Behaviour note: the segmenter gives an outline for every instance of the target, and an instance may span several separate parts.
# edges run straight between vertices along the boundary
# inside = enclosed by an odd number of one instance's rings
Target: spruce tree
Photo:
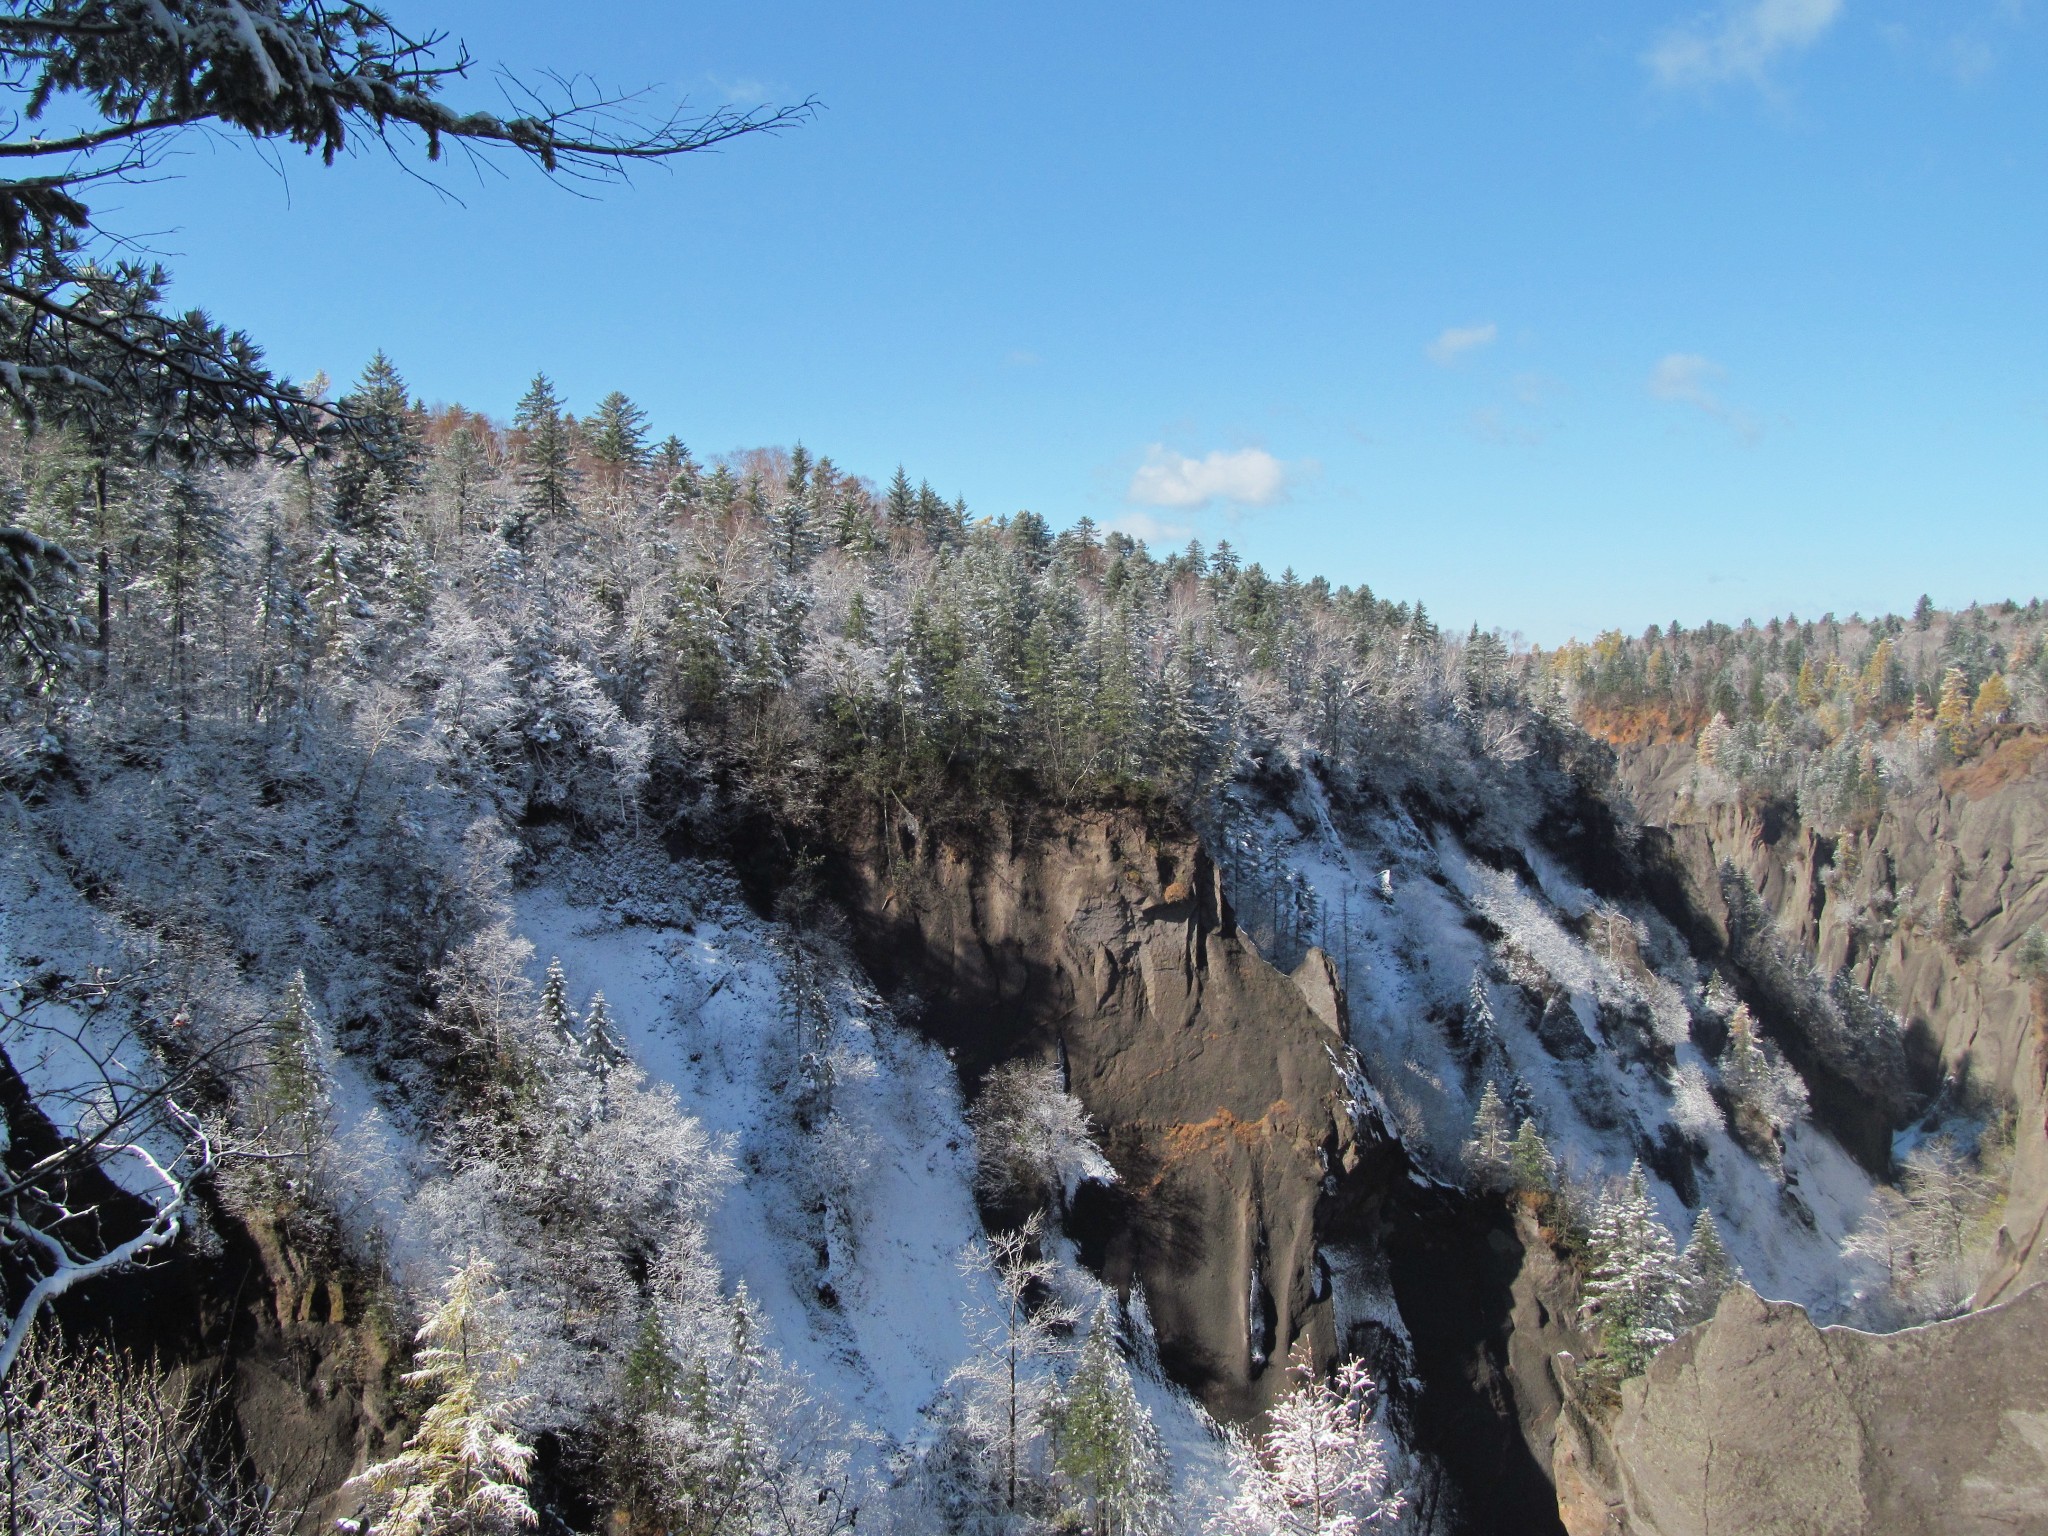
[[[1724,1295],[1741,1278],[1739,1269],[1724,1246],[1711,1210],[1703,1204],[1698,1213],[1681,1262],[1682,1300],[1681,1320],[1688,1324],[1704,1320],[1712,1315]]]
[[[1475,1117],[1472,1138],[1465,1143],[1463,1150],[1466,1168],[1479,1188],[1489,1190],[1507,1187],[1515,1176],[1513,1143],[1508,1130],[1508,1112],[1494,1084],[1490,1079],[1486,1084]]]
[[[287,987],[283,1007],[271,1028],[267,1052],[266,1108],[274,1124],[276,1136],[300,1162],[302,1176],[311,1169],[316,1152],[327,1133],[328,1099],[310,993],[302,970],[295,973]]]
[[[655,450],[652,459],[652,468],[659,482],[665,489],[671,486],[677,477],[688,471],[694,476],[695,464],[686,446],[678,436],[670,433]],[[694,483],[690,488],[690,493],[695,495]]]
[[[738,504],[740,491],[739,483],[726,464],[720,463],[716,467],[704,491],[705,500],[719,516],[728,516]]]
[[[809,565],[817,550],[818,543],[808,498],[799,493],[788,495],[776,505],[768,519],[770,545],[776,563],[785,576],[797,576]]]
[[[1653,1210],[1641,1164],[1636,1161],[1625,1180],[1602,1199],[1590,1235],[1592,1265],[1584,1287],[1588,1314],[1599,1322],[1601,1352],[1617,1379],[1640,1374],[1660,1347],[1670,1341],[1683,1297],[1683,1274],[1671,1236]]]
[[[489,1261],[474,1257],[448,1279],[441,1304],[418,1333],[415,1366],[401,1380],[434,1391],[435,1399],[398,1455],[368,1468],[354,1482],[388,1498],[386,1511],[369,1526],[370,1536],[438,1536],[442,1533],[493,1536],[536,1524],[536,1515],[523,1488],[534,1451],[521,1437],[514,1418],[525,1400],[507,1395],[520,1362],[505,1350],[495,1317],[505,1299],[495,1289],[495,1272]]]
[[[574,468],[572,430],[553,387],[545,373],[537,373],[515,411],[514,426],[524,436],[519,451],[519,478],[521,497],[518,509],[506,522],[505,537],[516,547],[526,547],[538,525],[568,517],[573,510]]]
[[[646,468],[649,460],[647,414],[622,392],[613,391],[603,398],[585,426],[590,455],[603,469],[609,489],[617,491],[632,474]]]
[[[545,974],[539,1006],[540,1023],[554,1038],[572,1047],[579,1044],[574,1012],[569,1003],[566,974],[559,957],[551,958]]]
[[[354,389],[336,403],[349,419],[350,433],[333,474],[333,517],[339,528],[362,537],[382,537],[392,532],[391,507],[398,497],[420,486],[426,453],[423,432],[403,379],[386,354],[379,350],[365,367]]]
[[[603,1075],[626,1062],[629,1056],[624,1040],[602,991],[594,993],[583,1023],[582,1042],[584,1052],[596,1071]]]
[[[837,546],[856,555],[868,555],[879,549],[881,542],[875,524],[872,506],[867,495],[855,481],[850,479],[841,486],[837,499],[832,531],[832,537]]]
[[[889,486],[885,504],[887,521],[893,529],[907,530],[916,524],[918,503],[903,466],[899,464]]]
[[[1111,1297],[1106,1293],[1096,1308],[1078,1364],[1050,1408],[1054,1465],[1085,1529],[1103,1536],[1146,1536],[1170,1528],[1165,1450],[1153,1420],[1139,1399],[1118,1343]]]
[[[1510,1162],[1515,1188],[1520,1192],[1545,1197],[1555,1194],[1557,1187],[1557,1162],[1538,1130],[1533,1117],[1523,1121],[1510,1146]]]

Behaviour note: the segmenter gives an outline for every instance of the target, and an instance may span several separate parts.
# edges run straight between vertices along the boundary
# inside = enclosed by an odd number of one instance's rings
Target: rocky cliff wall
[[[1558,1440],[1556,1471],[1566,1525],[1572,1536],[1964,1536],[2048,1531],[2048,1287],[2035,1286],[1994,1308],[1887,1336],[1814,1326],[1800,1307],[1763,1302],[1745,1287],[1731,1291],[1714,1318],[1665,1349],[1642,1378],[1625,1383],[1619,1416],[1603,1431],[1575,1404],[1567,1406]]]
[[[1744,876],[1783,935],[1812,958],[1823,976],[1841,972],[1896,1011],[1916,1052],[1923,1092],[1945,1075],[2013,1110],[2016,1118],[2015,1166],[1998,1256],[1978,1296],[1987,1303],[2048,1277],[2048,1060],[2042,1031],[2048,996],[2017,964],[2023,938],[2048,919],[2048,747],[2036,734],[2014,735],[1917,796],[1894,796],[1871,827],[1828,838],[1783,812],[1707,800],[1695,793],[1695,753],[1684,743],[1623,750],[1621,774],[1646,824],[1664,831],[1710,939],[1726,946],[1731,916],[1723,871],[1731,868]],[[1867,1083],[1833,1081],[1808,1055],[1798,1063],[1814,1081],[1816,1109],[1835,1111],[1833,1129],[1865,1155],[1904,1117]]]
[[[1336,968],[1315,948],[1290,974],[1274,969],[1238,925],[1196,840],[1137,810],[1102,810],[986,823],[973,840],[930,838],[906,823],[847,853],[848,899],[865,965],[957,1058],[969,1080],[999,1060],[1036,1051],[1061,1058],[1120,1176],[1116,1189],[1086,1191],[1068,1220],[1086,1255],[1112,1282],[1144,1284],[1167,1368],[1226,1421],[1252,1417],[1282,1389],[1289,1344],[1306,1336],[1321,1363],[1340,1352],[1365,1354],[1392,1389],[1404,1437],[1445,1470],[1457,1512],[1439,1527],[1449,1533],[1557,1530],[1546,1467],[1554,1401],[1543,1401],[1548,1353],[1571,1345],[1549,1248],[1500,1204],[1422,1179],[1370,1111],[1355,1111],[1339,1065],[1349,1020]],[[1384,1322],[1337,1317],[1338,1289],[1369,1270],[1399,1310],[1399,1343]],[[1533,1365],[1538,1392],[1525,1400],[1523,1371]]]
[[[1144,1284],[1166,1363],[1221,1416],[1241,1419],[1263,1408],[1282,1386],[1289,1344],[1306,1333],[1324,1361],[1336,1348],[1327,1277],[1318,1270],[1315,1217],[1327,1177],[1356,1168],[1363,1153],[1332,1052],[1342,1047],[1342,1002],[1326,961],[1313,954],[1294,978],[1272,968],[1237,926],[1194,839],[1155,831],[1138,812],[1099,811],[1055,818],[1029,828],[993,820],[972,847],[926,839],[908,825],[853,851],[849,864],[867,961],[886,986],[917,996],[922,1026],[954,1050],[969,1072],[1027,1050],[1059,1055],[1073,1091],[1097,1121],[1120,1183],[1090,1217],[1110,1277]]]

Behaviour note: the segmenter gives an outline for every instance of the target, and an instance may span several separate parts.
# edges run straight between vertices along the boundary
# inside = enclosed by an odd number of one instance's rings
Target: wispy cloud
[[[1671,353],[1658,360],[1652,369],[1647,382],[1648,392],[1656,399],[1687,405],[1728,426],[1747,441],[1753,441],[1762,435],[1762,425],[1748,412],[1728,404],[1718,392],[1718,386],[1726,376],[1726,370],[1702,355],[1687,353]]]
[[[1153,443],[1128,486],[1125,499],[1137,505],[1191,509],[1219,501],[1239,506],[1266,506],[1280,500],[1287,492],[1289,467],[1261,448],[1245,448],[1227,452],[1213,451],[1198,460]]]
[[[1488,346],[1497,339],[1498,326],[1490,321],[1466,326],[1447,327],[1426,349],[1428,357],[1440,366],[1449,366],[1465,354]]]
[[[1142,510],[1130,510],[1108,520],[1107,526],[1113,531],[1123,532],[1152,546],[1160,546],[1181,542],[1195,536],[1192,526],[1155,516]]]
[[[1841,14],[1845,0],[1733,0],[1717,11],[1665,33],[1645,58],[1659,84],[1675,88],[1711,86],[1736,81],[1763,84],[1777,61],[1815,45]]]

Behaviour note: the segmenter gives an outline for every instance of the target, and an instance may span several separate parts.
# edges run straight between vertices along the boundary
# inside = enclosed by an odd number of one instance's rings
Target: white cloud
[[[1726,377],[1726,370],[1706,357],[1688,353],[1670,353],[1657,361],[1647,381],[1648,392],[1656,399],[1688,405],[1727,425],[1746,440],[1753,441],[1762,435],[1762,425],[1749,413],[1726,403],[1717,392],[1716,386]]]
[[[1732,0],[1717,13],[1666,33],[1645,59],[1658,82],[1668,87],[1703,87],[1742,79],[1762,84],[1776,60],[1814,45],[1841,14],[1844,0]]]
[[[1263,449],[1246,448],[1228,452],[1214,451],[1197,460],[1154,444],[1148,448],[1145,462],[1137,469],[1126,492],[1127,501],[1141,505],[1192,509],[1216,500],[1242,506],[1265,506],[1282,499],[1287,489],[1288,467]]]
[[[1440,366],[1449,366],[1464,354],[1487,346],[1496,340],[1498,333],[1497,324],[1486,322],[1467,326],[1446,328],[1426,349],[1428,356]]]

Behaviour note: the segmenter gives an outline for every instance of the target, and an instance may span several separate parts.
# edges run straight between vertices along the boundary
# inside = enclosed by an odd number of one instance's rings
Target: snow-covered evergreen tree
[[[1556,1193],[1558,1177],[1557,1162],[1540,1133],[1533,1118],[1523,1120],[1510,1145],[1510,1165],[1515,1188],[1523,1193],[1546,1197]]]
[[[1682,1306],[1679,1315],[1681,1322],[1688,1325],[1711,1317],[1722,1298],[1741,1278],[1740,1270],[1726,1250],[1710,1208],[1703,1204],[1697,1214],[1681,1263]]]
[[[1508,1112],[1493,1082],[1489,1080],[1485,1085],[1473,1124],[1473,1137],[1464,1144],[1463,1153],[1467,1172],[1479,1187],[1488,1190],[1508,1187],[1515,1175],[1514,1142],[1508,1130]]]
[[[538,1006],[540,1022],[548,1035],[563,1045],[574,1048],[579,1042],[575,1012],[569,1000],[567,975],[559,957],[551,957],[545,973]]]
[[[1601,1352],[1617,1377],[1638,1375],[1661,1346],[1669,1341],[1684,1298],[1685,1278],[1671,1235],[1654,1212],[1642,1166],[1639,1161],[1601,1200],[1589,1237],[1590,1263],[1584,1287],[1587,1315],[1599,1322]]]
[[[402,1379],[435,1394],[416,1431],[396,1456],[367,1468],[356,1481],[385,1502],[370,1528],[371,1536],[436,1536],[443,1532],[485,1536],[535,1525],[538,1520],[524,1489],[534,1450],[521,1436],[515,1419],[524,1400],[510,1394],[520,1362],[505,1350],[497,1314],[505,1303],[491,1263],[476,1257],[450,1275],[440,1304],[419,1331],[414,1366]]]
[[[1736,1106],[1738,1130],[1746,1130],[1753,1148],[1771,1154],[1787,1131],[1808,1113],[1808,1091],[1796,1070],[1762,1039],[1748,1005],[1737,1004],[1729,1019],[1729,1037],[1718,1063],[1722,1083]]]
[[[298,1160],[298,1178],[310,1177],[330,1133],[331,1106],[318,1024],[303,971],[294,972],[276,1022],[272,1026],[266,1057],[268,1077],[264,1093],[264,1106],[272,1140]]]
[[[1153,1536],[1171,1529],[1171,1503],[1166,1451],[1149,1412],[1138,1398],[1118,1340],[1112,1297],[1106,1292],[1095,1311],[1076,1366],[1048,1407],[1054,1461],[1062,1486],[1087,1530],[1106,1536]]]
[[[1338,1366],[1333,1383],[1318,1373],[1305,1337],[1290,1349],[1289,1372],[1294,1384],[1270,1409],[1268,1429],[1261,1435],[1233,1432],[1228,1448],[1236,1495],[1210,1527],[1219,1536],[1349,1536],[1391,1523],[1405,1505],[1403,1494],[1389,1486],[1384,1435],[1373,1420],[1374,1384],[1362,1361],[1351,1359]]]
[[[593,994],[583,1022],[581,1043],[586,1057],[600,1074],[605,1074],[629,1060],[627,1048],[601,988]]]
[[[503,530],[507,542],[521,549],[528,545],[540,525],[566,518],[572,509],[572,494],[575,478],[572,430],[550,380],[543,372],[536,374],[515,412],[514,427],[522,436],[519,454],[521,496],[517,514],[508,520]]]

